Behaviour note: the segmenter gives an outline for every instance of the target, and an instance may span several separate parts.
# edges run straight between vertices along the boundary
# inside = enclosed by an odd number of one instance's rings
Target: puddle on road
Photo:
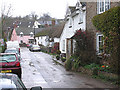
[[[35,67],[33,63],[31,62],[30,61],[29,65]]]
[[[32,74],[35,75],[35,73]]]
[[[61,80],[54,80],[56,81],[52,81],[55,83],[61,82]]]
[[[36,70],[32,71],[34,72],[38,71]]]
[[[41,63],[39,61],[36,62]]]
[[[73,76],[75,75],[71,73],[70,73],[64,75]]]

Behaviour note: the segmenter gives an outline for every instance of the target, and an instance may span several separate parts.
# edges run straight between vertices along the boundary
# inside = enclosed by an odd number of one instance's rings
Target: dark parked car
[[[10,49],[6,49],[5,52],[6,53],[16,53],[19,60],[21,60],[21,57],[19,52],[18,49],[14,48],[8,48]]]
[[[27,48],[31,48],[32,46],[32,44],[27,44]]]
[[[22,80],[19,79],[17,75],[9,73],[0,73],[0,90],[27,90],[27,89],[22,81]],[[33,87],[29,90],[42,90],[42,88],[40,87]]]
[[[20,79],[21,77],[21,73],[22,75],[20,62],[18,59],[16,54],[14,53],[0,53],[0,73],[12,73],[17,74]]]
[[[28,49],[31,51],[40,51],[41,49],[39,45],[32,45],[32,47]]]

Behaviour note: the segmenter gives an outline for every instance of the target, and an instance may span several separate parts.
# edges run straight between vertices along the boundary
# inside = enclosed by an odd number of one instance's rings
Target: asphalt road
[[[49,55],[45,53],[41,52],[31,52],[27,49],[29,48],[21,48],[21,54],[22,60],[21,59],[22,72],[22,80],[27,88],[30,88],[36,86],[41,86],[43,88],[110,88],[115,87],[109,83],[103,82],[99,80],[94,79],[86,75],[76,73],[72,72],[66,71],[63,66],[57,64],[52,60],[52,56]]]

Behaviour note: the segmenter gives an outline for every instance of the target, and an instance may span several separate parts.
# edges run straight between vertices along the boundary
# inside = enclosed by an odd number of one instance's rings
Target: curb
[[[54,57],[53,60],[53,61],[57,63],[62,66],[66,66],[65,65],[64,63],[60,61],[55,59]]]

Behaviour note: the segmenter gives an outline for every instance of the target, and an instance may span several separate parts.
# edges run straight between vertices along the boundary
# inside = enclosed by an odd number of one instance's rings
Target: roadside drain
[[[72,76],[75,74],[69,73],[64,75]]]

